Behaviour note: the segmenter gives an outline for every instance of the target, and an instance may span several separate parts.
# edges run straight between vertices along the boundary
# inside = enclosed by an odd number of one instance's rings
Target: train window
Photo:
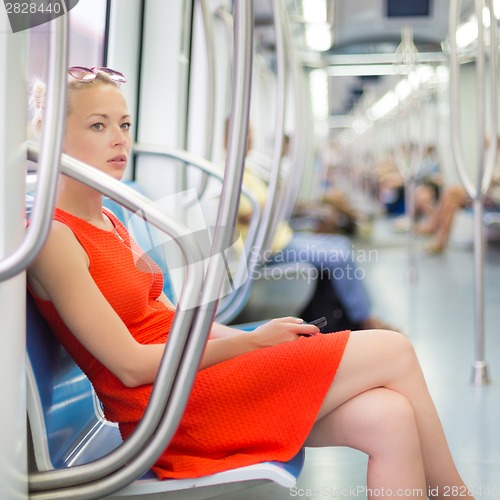
[[[69,65],[102,66],[104,62],[104,37],[106,21],[107,5],[107,0],[88,0],[78,3],[69,13],[70,18],[69,45]],[[29,73],[31,77],[39,77],[45,80],[46,76],[45,72],[49,50],[49,36],[51,28],[51,23],[30,28]]]
[[[107,0],[87,0],[84,2],[79,2],[70,12],[70,46],[69,61],[70,65],[99,66],[104,65],[104,37],[106,21],[107,4]]]

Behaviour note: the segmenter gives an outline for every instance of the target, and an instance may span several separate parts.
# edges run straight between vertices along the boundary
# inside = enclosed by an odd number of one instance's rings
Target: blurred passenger
[[[342,235],[330,234],[318,234],[308,231],[302,231],[294,232],[287,221],[281,221],[273,238],[271,249],[262,257],[269,263],[305,262],[316,267],[319,276],[328,281],[346,316],[339,319],[348,322],[341,325],[351,328],[369,329],[374,328],[389,328],[389,326],[371,313],[371,303],[363,281],[364,274],[359,268],[355,260],[356,255],[351,242],[348,238]],[[265,205],[268,192],[268,185],[250,170],[246,167],[243,178],[243,183],[248,190],[252,192],[262,209]],[[240,201],[237,224],[237,229],[245,241],[248,232],[248,228],[252,215],[252,207],[250,201],[243,196]],[[338,303],[329,305],[326,295],[320,299],[325,310],[322,315],[326,316],[331,326],[335,325],[335,318],[338,314]],[[252,131],[250,126],[247,144],[247,151],[251,152],[252,140]],[[317,294],[312,300],[318,300]]]
[[[433,211],[438,200],[442,183],[442,179],[440,167],[435,147],[431,145],[426,148],[423,159],[416,175],[415,181],[414,200],[415,216],[417,220],[423,217],[428,217]],[[406,189],[405,180],[397,166],[395,160],[391,161],[386,160],[382,165],[380,170],[379,183],[380,194],[385,194],[386,200],[389,196],[390,203],[385,203],[388,213],[392,215],[396,215],[407,212],[406,203]],[[393,228],[397,231],[407,231],[410,225],[407,215],[402,215],[393,221]],[[412,155],[415,147],[413,145],[407,154]]]
[[[404,179],[397,166],[393,153],[390,153],[378,164],[375,172],[376,178],[376,189],[378,200],[385,208],[387,214],[391,216],[397,216],[403,214],[405,210],[404,187]]]
[[[353,206],[343,191],[339,189],[331,188],[324,196],[320,203],[299,204],[294,211],[293,218],[308,218],[311,220],[310,227],[312,231],[319,233],[325,233],[342,234],[354,237],[357,233],[359,224],[368,220],[369,216],[362,213]]]
[[[417,231],[421,234],[434,235],[435,239],[425,247],[427,253],[432,254],[438,254],[443,252],[447,246],[457,211],[469,207],[472,202],[464,187],[460,185],[446,187],[443,191],[438,204],[425,221],[417,227]],[[490,187],[485,197],[484,202],[485,207],[492,209],[500,209],[500,168],[497,164]]]
[[[424,188],[428,192],[427,196],[431,199],[430,203],[420,203],[420,210],[423,215],[428,215],[432,211],[432,207],[439,199],[443,181],[441,169],[435,146],[431,145],[426,148],[423,160],[417,176],[417,188]]]

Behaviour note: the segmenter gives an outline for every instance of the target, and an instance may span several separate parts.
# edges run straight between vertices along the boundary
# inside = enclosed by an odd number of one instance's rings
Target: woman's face
[[[89,84],[88,88],[70,91],[69,111],[67,116],[64,146],[64,152],[116,178],[121,179],[128,160],[131,145],[130,128],[130,117],[125,100],[119,89],[115,85],[107,84]]]

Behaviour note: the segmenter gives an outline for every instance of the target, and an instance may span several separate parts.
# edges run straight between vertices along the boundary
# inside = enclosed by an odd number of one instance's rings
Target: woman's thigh
[[[419,452],[419,443],[414,412],[410,403],[404,396],[392,390],[378,387],[364,392],[348,400],[316,423],[305,443],[306,446],[316,447],[329,446],[346,446],[355,448],[374,457],[381,448],[388,452],[394,453],[398,452],[397,448],[403,444],[407,448],[411,443],[412,453]]]
[[[357,395],[374,388],[381,387],[387,387],[397,390],[411,379],[423,380],[420,367],[411,343],[400,333],[387,330],[352,331],[337,372],[318,415],[318,419]]]

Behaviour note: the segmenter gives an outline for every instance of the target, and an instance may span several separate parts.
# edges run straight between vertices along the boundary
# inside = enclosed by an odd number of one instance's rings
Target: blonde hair
[[[29,103],[32,114],[33,115],[31,123],[32,129],[36,136],[40,135],[42,124],[43,111],[45,107],[46,85],[41,79],[37,78],[33,83],[29,100]]]
[[[32,86],[29,100],[29,104],[32,115],[31,125],[33,131],[37,137],[40,136],[43,120],[43,114],[45,109],[46,95],[46,84],[39,78],[35,78],[34,82]],[[109,76],[101,72],[97,72],[95,80],[89,81],[79,81],[69,76],[67,84],[67,113],[70,114],[71,92],[94,87],[101,85],[113,85],[119,88],[119,84],[111,79]]]

